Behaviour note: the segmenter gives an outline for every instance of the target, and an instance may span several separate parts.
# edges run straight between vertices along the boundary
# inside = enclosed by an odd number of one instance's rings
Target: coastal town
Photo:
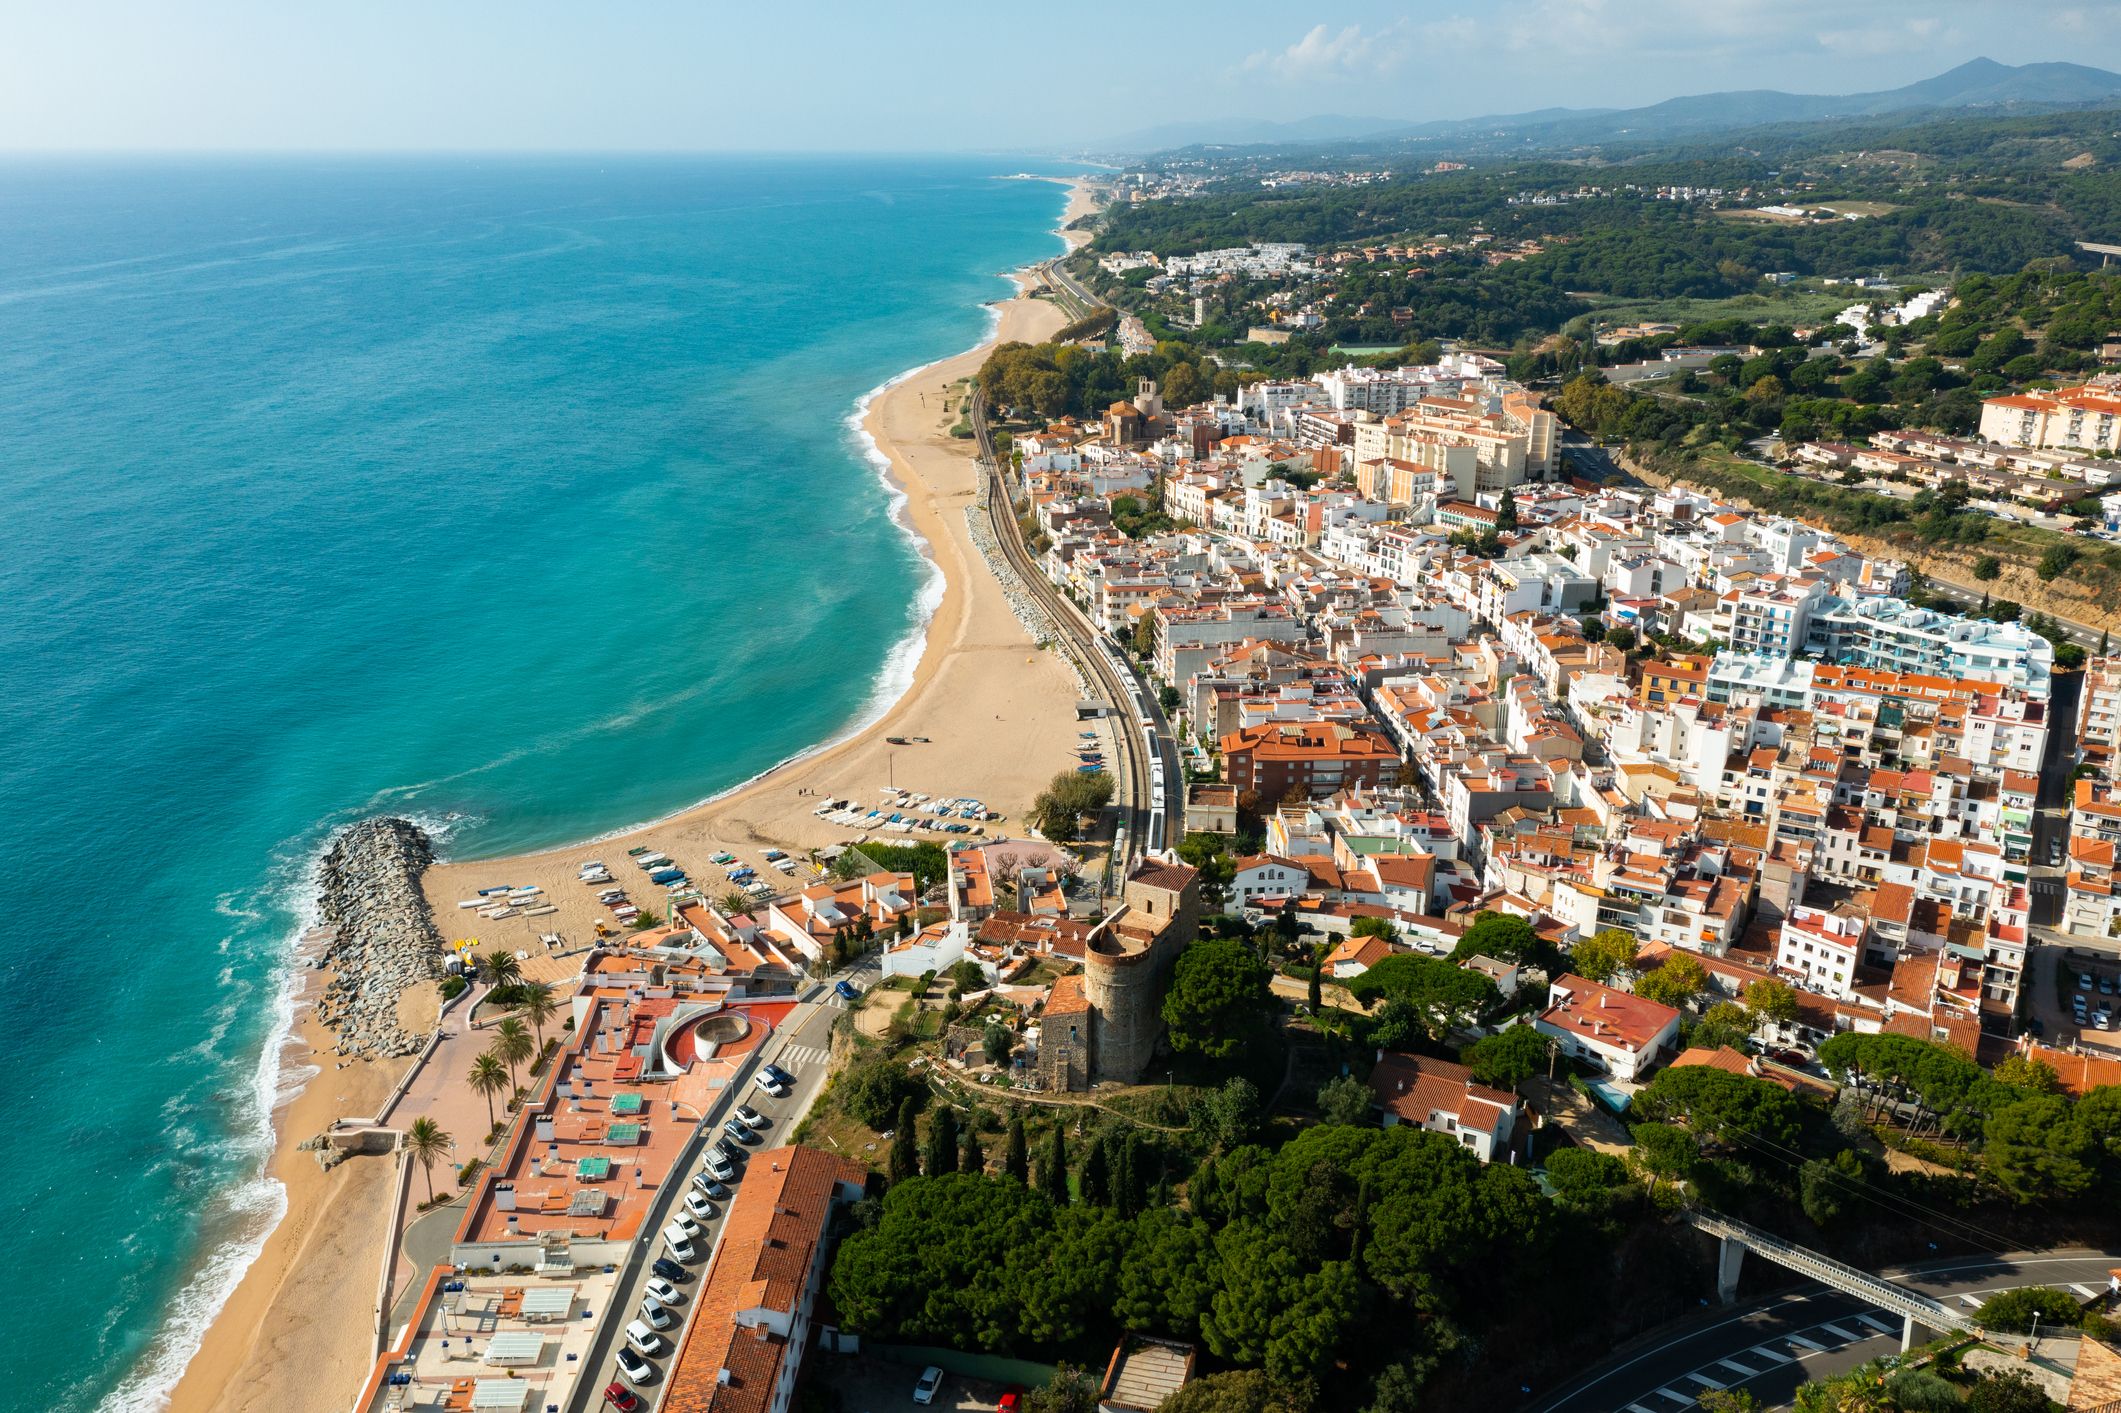
[[[1125,1236],[1269,1132],[1323,1136],[1339,1126],[1393,1152],[1439,1150],[1478,1201],[1620,1212],[1702,1167],[1733,1139],[1709,1109],[1748,1105],[1755,1123],[1877,1106],[1879,1069],[1954,1077],[1855,1125],[1883,1153],[1952,1171],[1921,1110],[1967,1080],[2022,1085],[2052,1132],[2121,1093],[2121,658],[1966,613],[1902,561],[1687,487],[1607,474],[1570,439],[1550,397],[1468,347],[1422,362],[1241,379],[1227,392],[1166,401],[1171,381],[1205,387],[1189,363],[1091,411],[1041,413],[1011,341],[922,388],[906,440],[926,439],[961,551],[951,587],[1046,684],[1044,709],[1009,732],[1006,782],[947,748],[964,712],[886,716],[857,771],[827,751],[689,816],[584,847],[518,860],[435,864],[424,833],[405,820],[365,824],[341,836],[306,953],[329,979],[311,1008],[318,1052],[361,1075],[412,1057],[361,1111],[336,1113],[302,1147],[329,1173],[389,1170],[358,1409],[1181,1408],[1264,1356],[1277,1379],[1316,1389],[1354,1313],[1305,1354],[1245,1343],[1238,1315],[1181,1314],[1162,1298],[1043,1334],[956,1335],[914,1292],[973,1272],[888,1267],[923,1245],[922,1183],[974,1182],[1042,1205],[1092,1209],[1122,1248],[1087,1261],[1080,1299],[1133,1268]],[[2095,480],[2079,458],[2112,449],[2099,379],[2053,400],[1991,400],[1980,437],[1791,448],[1836,470],[1948,476],[2012,467]],[[2020,1201],[2075,1191],[2066,1171],[2005,1162],[2001,1135],[1957,1161]],[[1024,273],[1016,327],[1049,339],[1081,290],[1048,267]],[[1918,1343],[1972,1322],[1871,1307],[1841,1345]],[[1208,252],[1176,275],[1242,265],[1286,277],[1305,252]],[[1893,1158],[1835,1160],[1852,1191]],[[1257,1291],[1261,1321],[1315,1277]],[[1546,1218],[1489,1239],[1505,1262]],[[939,417],[972,419],[970,443],[940,434]]]
[[[84,0],[13,26],[0,126],[8,406],[0,567],[0,886],[19,1279],[1,1413],[2121,1413],[2121,2],[1717,5],[1498,0],[1461,13],[1400,5],[832,6],[824,17],[735,6],[156,6]]]

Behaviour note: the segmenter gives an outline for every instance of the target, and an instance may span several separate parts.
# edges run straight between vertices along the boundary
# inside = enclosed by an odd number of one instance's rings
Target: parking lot
[[[2121,970],[2111,960],[2072,950],[2063,955],[2058,968],[2059,986],[2067,998],[2065,1002],[2073,1022],[2080,1031],[2113,1032],[2121,1029]]]
[[[814,1349],[805,1364],[802,1379],[836,1391],[843,1413],[882,1413],[886,1410],[909,1410],[922,1406],[915,1404],[912,1391],[921,1371],[911,1366],[865,1356],[837,1356]],[[946,1374],[935,1401],[925,1407],[962,1413],[985,1413],[996,1408],[1006,1386]]]

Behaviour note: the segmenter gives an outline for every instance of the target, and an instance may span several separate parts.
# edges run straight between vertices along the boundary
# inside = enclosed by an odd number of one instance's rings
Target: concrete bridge
[[[1945,1334],[1974,1330],[1971,1318],[1929,1297],[1727,1217],[1696,1211],[1688,1215],[1695,1228],[1720,1239],[1717,1275],[1718,1300],[1726,1305],[1734,1301],[1743,1258],[1747,1251],[1898,1316],[1903,1320],[1902,1350],[1912,1347],[1917,1325]]]

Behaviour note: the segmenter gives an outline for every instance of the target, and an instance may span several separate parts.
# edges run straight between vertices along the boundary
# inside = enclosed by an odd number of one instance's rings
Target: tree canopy
[[[1274,1006],[1270,988],[1272,970],[1249,946],[1229,938],[1197,940],[1181,953],[1161,1010],[1174,1049],[1213,1060],[1224,1060],[1263,1033]]]

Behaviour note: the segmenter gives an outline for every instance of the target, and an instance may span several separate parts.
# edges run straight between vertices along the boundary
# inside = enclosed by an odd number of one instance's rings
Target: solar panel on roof
[[[610,1158],[599,1155],[585,1156],[577,1160],[577,1178],[586,1181],[599,1181],[608,1176],[611,1168]]]
[[[606,1134],[605,1143],[609,1146],[634,1146],[639,1144],[643,1125],[636,1122],[613,1123]]]
[[[572,1216],[596,1217],[603,1214],[607,1200],[605,1194],[595,1189],[587,1188],[578,1188],[573,1193],[569,1204],[568,1213]]]

